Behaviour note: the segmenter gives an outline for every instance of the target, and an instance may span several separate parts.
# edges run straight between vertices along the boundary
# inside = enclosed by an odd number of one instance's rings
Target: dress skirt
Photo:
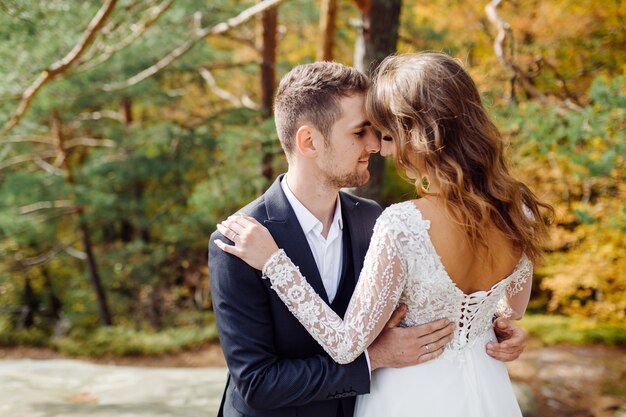
[[[422,364],[404,368],[383,368],[372,372],[371,393],[357,397],[355,417],[522,417],[521,412],[515,396],[505,363],[490,357],[486,352],[486,343],[497,340],[492,329],[469,346],[456,350],[447,349],[439,358]]]

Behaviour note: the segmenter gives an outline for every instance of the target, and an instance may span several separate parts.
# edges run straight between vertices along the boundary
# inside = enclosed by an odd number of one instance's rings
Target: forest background
[[[72,355],[132,355],[173,351],[216,340],[208,284],[207,243],[216,223],[261,194],[286,166],[274,129],[270,105],[277,80],[295,65],[330,58],[370,73],[380,59],[391,52],[443,51],[462,60],[479,87],[489,111],[508,142],[515,173],[556,209],[544,263],[536,269],[531,306],[522,324],[546,343],[558,342],[626,344],[626,226],[625,185],[626,131],[626,3],[620,0],[529,0],[525,1],[397,0],[141,0],[71,1],[0,0],[0,323],[0,346],[47,346]],[[361,192],[386,205],[415,196],[414,187],[396,174],[392,161],[375,161],[372,185]]]

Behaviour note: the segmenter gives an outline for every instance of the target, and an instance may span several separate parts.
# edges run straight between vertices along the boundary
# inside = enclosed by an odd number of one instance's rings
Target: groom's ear
[[[318,152],[318,143],[317,136],[320,134],[314,128],[309,125],[304,125],[300,126],[296,133],[296,147],[299,153],[306,157],[312,158],[316,156]]]

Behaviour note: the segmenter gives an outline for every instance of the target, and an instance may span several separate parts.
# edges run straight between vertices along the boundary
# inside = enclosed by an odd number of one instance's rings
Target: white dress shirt
[[[330,303],[332,303],[335,297],[339,286],[343,257],[343,224],[340,201],[338,196],[335,208],[334,215],[329,231],[326,238],[322,237],[323,226],[322,222],[313,215],[297,198],[289,188],[285,176],[281,182],[281,186],[304,232],[314,258]]]
[[[323,225],[297,198],[290,189],[287,183],[287,175],[285,175],[281,182],[281,187],[294,211],[304,233],[313,255],[330,303],[332,303],[335,297],[339,286],[341,270],[343,259],[343,223],[340,200],[338,195],[335,209],[334,216],[330,229],[326,238],[321,235],[323,229]],[[371,376],[371,365],[368,351],[364,350],[368,367]]]

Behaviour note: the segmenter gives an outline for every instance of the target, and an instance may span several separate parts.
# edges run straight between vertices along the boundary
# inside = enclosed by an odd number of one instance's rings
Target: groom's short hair
[[[356,94],[365,94],[369,86],[369,81],[366,76],[354,68],[332,62],[317,62],[296,66],[282,78],[276,93],[274,104],[275,122],[279,139],[285,152],[288,157],[292,154],[295,147],[295,134],[302,123],[307,122],[321,132],[327,144],[334,123],[342,116],[341,112],[340,99]]]

